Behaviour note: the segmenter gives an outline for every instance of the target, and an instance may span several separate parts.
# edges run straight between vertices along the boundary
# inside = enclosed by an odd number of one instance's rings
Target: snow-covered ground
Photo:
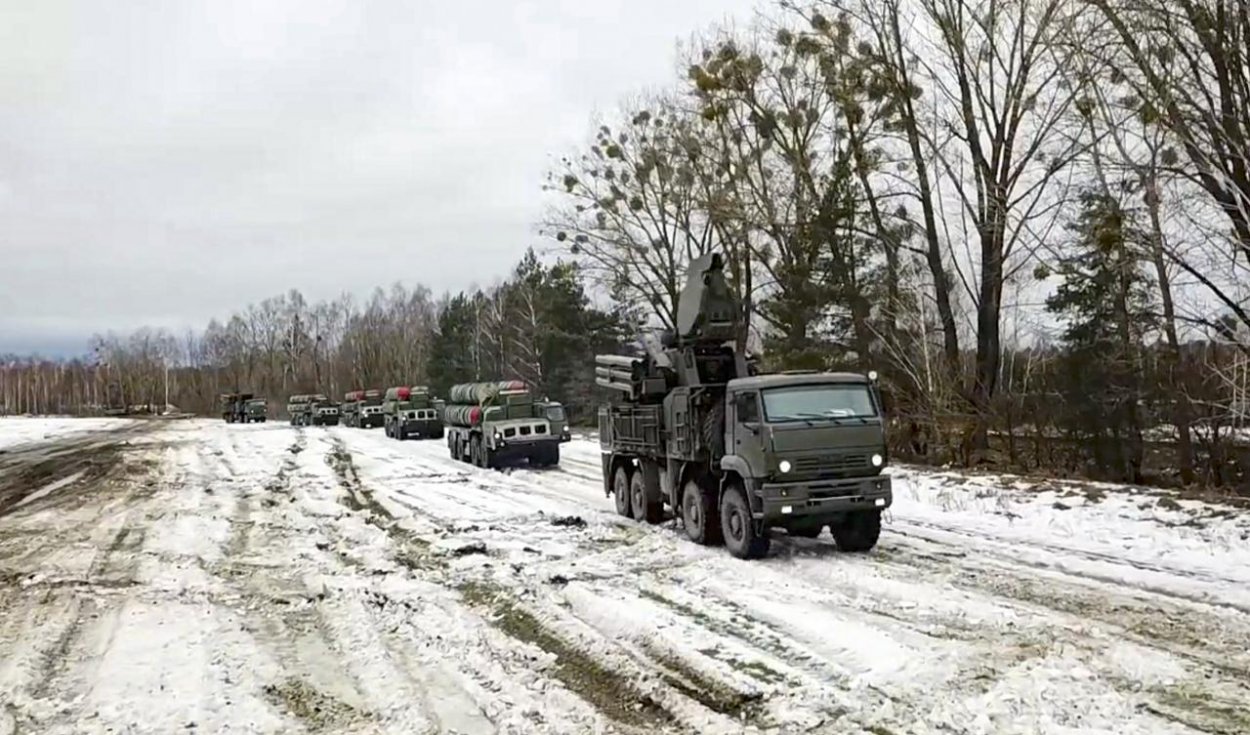
[[[58,439],[95,431],[118,428],[134,422],[130,419],[105,418],[32,417],[0,417],[0,450],[7,449],[29,443]]]
[[[99,481],[68,479],[0,515],[0,732],[414,732],[1229,733],[1250,731],[1250,543],[1250,521],[1232,508],[1090,485],[1037,487],[1018,481],[896,468],[896,501],[877,549],[866,555],[840,555],[827,535],[815,540],[778,538],[768,559],[749,563],[688,542],[672,522],[649,528],[617,516],[600,488],[598,446],[585,439],[566,444],[558,470],[493,472],[451,461],[442,442],[396,442],[375,431],[228,424],[208,420],[165,424],[131,435],[119,466]]]

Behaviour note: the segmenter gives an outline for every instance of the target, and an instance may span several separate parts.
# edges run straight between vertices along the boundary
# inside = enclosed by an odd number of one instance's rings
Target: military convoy
[[[552,432],[545,403],[535,399],[523,381],[502,381],[458,384],[450,389],[443,416],[450,456],[482,468],[495,468],[527,461],[530,466],[543,467],[559,464],[561,435]]]
[[[377,389],[371,390],[357,390],[346,393],[341,408],[341,420],[343,425],[356,428],[376,428],[382,426],[384,422],[382,393]]]
[[[291,396],[288,400],[287,410],[292,426],[337,426],[340,420],[340,406],[323,394],[299,394]]]
[[[444,427],[441,418],[443,402],[434,398],[426,386],[398,386],[390,388],[386,391],[383,407],[385,432],[387,436],[402,441],[410,438],[439,439],[444,436]]]
[[[267,418],[267,404],[264,398],[259,398],[250,393],[227,393],[220,396],[221,412],[223,420],[229,423],[242,423],[265,422]]]
[[[675,331],[637,356],[596,355],[596,383],[618,394],[618,400],[598,410],[604,494],[614,497],[617,512],[651,524],[662,521],[666,505],[681,517],[688,537],[707,546],[723,542],[738,558],[758,558],[768,553],[771,527],[785,528],[791,536],[814,537],[828,527],[838,548],[845,551],[865,551],[874,547],[879,537],[881,512],[892,504],[891,479],[882,473],[887,457],[880,403],[872,374],[801,372],[761,375],[735,339],[739,333],[738,312],[724,277],[722,256],[712,253],[692,261],[684,290],[680,292]]]

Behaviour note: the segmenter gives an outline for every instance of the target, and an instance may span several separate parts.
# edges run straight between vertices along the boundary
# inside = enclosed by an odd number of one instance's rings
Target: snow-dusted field
[[[129,419],[107,418],[83,418],[8,417],[0,419],[0,451],[25,444],[63,438],[95,431],[122,427],[133,422]]]
[[[1088,485],[1062,484],[1040,489],[1015,481],[896,469],[896,503],[877,550],[867,555],[840,555],[827,536],[814,540],[777,538],[770,558],[750,563],[689,543],[672,522],[650,528],[616,516],[600,488],[597,445],[583,440],[566,445],[559,470],[490,472],[451,461],[442,442],[395,442],[377,432],[204,421],[166,423],[132,435],[116,467],[98,479],[44,477],[38,498],[0,510],[0,732],[516,732],[1229,733],[1250,731],[1250,520],[1230,508]]]

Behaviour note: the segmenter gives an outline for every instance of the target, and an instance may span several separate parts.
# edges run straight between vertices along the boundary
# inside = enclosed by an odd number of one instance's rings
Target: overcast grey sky
[[[80,352],[92,332],[151,324],[180,330],[293,287],[315,300],[347,290],[361,295],[398,279],[453,290],[502,275],[530,243],[542,211],[541,179],[551,157],[588,138],[593,113],[611,111],[622,97],[674,80],[676,41],[728,17],[747,18],[760,0],[565,0],[436,2],[427,0],[127,0],[115,2],[0,0],[0,351]]]

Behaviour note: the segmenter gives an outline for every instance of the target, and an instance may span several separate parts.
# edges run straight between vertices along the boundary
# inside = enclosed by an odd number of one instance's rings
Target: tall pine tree
[[[1068,227],[1075,237],[1073,254],[1061,264],[1063,281],[1047,303],[1047,310],[1064,320],[1062,364],[1066,422],[1069,435],[1102,476],[1119,481],[1140,482],[1143,453],[1142,431],[1145,419],[1142,370],[1145,337],[1154,324],[1151,282],[1143,267],[1148,235],[1136,226],[1131,212],[1107,193],[1090,191],[1082,194],[1079,218]]]

